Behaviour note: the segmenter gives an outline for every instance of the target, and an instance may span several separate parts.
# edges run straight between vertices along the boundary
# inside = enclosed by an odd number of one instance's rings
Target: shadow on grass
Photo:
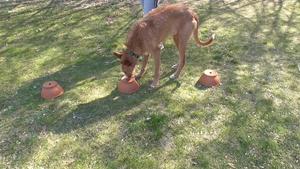
[[[295,10],[291,10],[287,21],[288,25],[285,31],[280,30],[282,20],[279,17],[282,13],[281,9],[285,1],[280,1],[275,4],[276,10],[270,14],[267,11],[267,1],[257,1],[245,5],[254,7],[255,11],[255,19],[246,18],[237,12],[237,8],[231,9],[230,5],[215,2],[212,8],[206,9],[209,11],[223,24],[229,27],[235,25],[235,21],[240,25],[235,35],[228,37],[233,42],[229,42],[229,47],[237,47],[228,50],[218,51],[219,49],[213,48],[211,53],[218,54],[220,51],[225,57],[216,58],[218,62],[225,63],[221,67],[222,73],[224,96],[218,99],[213,100],[212,105],[218,107],[217,103],[223,103],[233,114],[226,120],[225,129],[218,137],[203,143],[198,143],[196,150],[191,152],[192,162],[187,164],[192,168],[253,168],[257,167],[266,168],[278,167],[283,168],[287,166],[293,167],[298,166],[296,142],[299,142],[299,138],[293,134],[299,127],[295,127],[299,118],[293,114],[295,109],[286,103],[282,103],[280,108],[272,98],[267,98],[268,90],[267,86],[277,82],[270,76],[277,76],[273,72],[279,72],[278,67],[269,62],[266,56],[271,55],[292,54],[296,51],[287,49],[289,45],[295,46],[290,40],[297,34],[288,32],[291,28],[295,28],[295,20],[291,19],[295,17]],[[296,61],[295,57],[282,55],[280,63],[292,64]],[[233,21],[222,20],[223,18],[215,15],[231,14],[240,19]],[[200,107],[195,103],[187,105],[191,107],[186,111],[191,112]],[[249,71],[249,76],[245,76],[235,72],[240,71]],[[266,41],[271,41],[275,43],[275,48],[266,45]],[[259,72],[256,72],[255,65],[263,65]],[[281,152],[288,145],[289,152]],[[299,6],[299,1],[294,1],[293,6]],[[228,56],[226,51],[235,51]],[[230,101],[230,97],[234,97],[236,101]],[[248,67],[241,70],[242,65]],[[266,28],[271,31],[263,32]],[[226,46],[225,42],[219,45]],[[211,119],[217,118],[214,115]],[[242,50],[244,45],[247,47]]]
[[[51,124],[55,129],[54,131],[58,133],[64,133],[84,127],[91,124],[100,122],[104,120],[119,114],[126,113],[127,111],[139,106],[142,103],[147,100],[155,100],[155,96],[156,97],[162,96],[159,91],[164,88],[175,84],[175,88],[171,89],[172,92],[176,90],[180,87],[180,82],[172,80],[168,80],[157,88],[155,89],[150,89],[148,84],[142,85],[138,92],[131,95],[127,95],[121,94],[116,88],[108,95],[102,98],[92,101],[88,103],[78,105],[77,108],[68,113],[67,116],[57,119],[57,124]]]
[[[226,28],[235,28],[235,33],[220,39],[219,48],[213,47],[211,53],[197,48],[191,49],[189,60],[194,61],[189,66],[196,68],[213,67],[220,66],[224,87],[224,97],[215,98],[214,102],[223,106],[235,113],[225,121],[226,130],[221,137],[205,143],[199,143],[194,152],[187,155],[193,157],[195,168],[200,167],[206,168],[213,166],[227,168],[231,159],[239,167],[267,166],[266,162],[271,162],[285,150],[283,147],[287,146],[289,151],[286,155],[294,158],[289,161],[295,161],[298,157],[294,147],[299,141],[294,134],[287,135],[285,140],[281,140],[280,144],[274,143],[274,136],[269,134],[278,132],[276,126],[283,126],[283,130],[297,131],[297,117],[292,116],[288,117],[283,116],[277,113],[284,111],[293,111],[291,107],[287,106],[281,109],[277,108],[272,100],[265,98],[265,87],[274,82],[267,79],[272,71],[276,72],[278,67],[272,66],[264,56],[268,54],[277,54],[278,49],[284,53],[289,53],[287,46],[292,45],[290,40],[293,35],[286,32],[280,32],[280,23],[279,18],[284,2],[279,3],[276,12],[266,15],[265,1],[257,1],[244,4],[237,8],[233,8],[229,5],[239,4],[243,1],[236,1],[231,4],[209,1],[209,5],[201,8],[205,12],[204,22],[210,17],[217,19],[218,24]],[[104,50],[98,53],[92,45],[93,50],[80,55],[82,59],[70,65],[66,66],[59,71],[49,75],[43,75],[38,78],[26,82],[18,89],[17,94],[6,99],[6,103],[16,106],[14,112],[10,114],[1,114],[2,117],[12,117],[12,126],[9,126],[1,143],[1,154],[6,155],[16,154],[15,163],[20,163],[29,159],[34,152],[34,148],[39,146],[39,135],[43,132],[53,132],[57,134],[65,134],[117,116],[122,116],[127,112],[139,106],[145,102],[150,102],[147,106],[153,106],[150,101],[155,100],[162,102],[170,97],[159,93],[163,88],[175,84],[172,93],[180,87],[179,81],[168,81],[160,86],[156,91],[147,91],[148,84],[142,87],[138,93],[130,96],[120,95],[116,89],[106,96],[77,106],[72,110],[65,112],[58,111],[41,118],[43,112],[38,112],[44,101],[39,98],[39,90],[32,87],[39,86],[45,81],[51,79],[58,80],[65,88],[67,93],[80,82],[93,77],[99,80],[111,75],[110,69],[118,65],[118,63],[102,64],[112,60],[103,56],[110,54],[112,48],[117,47],[114,43],[125,33],[129,25],[137,18],[135,16],[112,33],[108,32],[109,26],[101,26],[101,30],[109,34],[88,44],[83,48],[87,48],[94,43],[99,43]],[[124,151],[125,156],[115,168],[121,167],[124,160],[130,166],[134,166],[135,158],[130,158],[144,153],[151,148],[160,148],[159,140],[170,132],[166,130],[168,122],[174,120],[166,115],[152,115],[150,122],[138,121],[144,118],[137,112],[123,126],[124,133],[135,128],[145,128],[151,132],[147,133],[142,130],[135,129],[127,137],[130,141],[134,140],[142,151],[137,155],[133,153],[128,155]],[[69,11],[60,15],[55,16],[50,19],[52,23],[45,25],[43,32],[29,35],[20,45],[28,43],[41,49],[40,53],[52,45],[60,46],[70,41],[79,42],[81,37],[71,37],[67,40],[55,43],[55,35],[63,31],[74,28],[84,20],[101,13],[106,7],[95,8],[95,13],[84,14],[73,22],[56,30],[53,23],[62,24],[65,20],[55,21],[68,16],[72,16],[73,11]],[[110,144],[107,149],[114,155],[103,155],[107,161],[112,160],[118,160],[119,148],[123,145],[119,144],[114,147]],[[197,111],[204,103],[195,102],[191,103],[181,103],[184,111],[189,112]],[[255,9],[255,15],[250,19],[240,14],[237,10],[251,6]],[[213,107],[205,111],[206,118],[200,118],[199,122],[209,123],[215,119],[217,115],[212,113]],[[34,19],[15,24],[16,28],[26,23],[36,27],[43,25],[43,18]],[[247,77],[235,72],[243,68],[239,66],[251,67],[246,70],[251,73]],[[152,137],[157,138],[151,141],[153,147],[147,148],[142,147],[148,140],[138,139],[142,137],[148,139]],[[295,11],[292,11],[288,21],[288,27],[294,26]],[[270,37],[275,44],[274,48],[265,47],[265,43]],[[68,54],[72,52],[76,45],[70,45],[63,53]],[[253,123],[255,115],[266,122],[260,123]],[[16,31],[7,29],[8,33],[2,37],[12,36]],[[256,74],[254,65],[260,63],[260,73]],[[7,56],[8,60],[12,57],[19,57],[22,52]],[[87,33],[94,34],[100,29],[91,29]],[[175,55],[175,51],[167,50],[165,54]],[[282,58],[292,63],[293,58],[289,59],[287,55]],[[167,57],[163,60],[168,64],[173,61]],[[44,34],[48,34],[46,40],[40,41]],[[271,30],[269,33],[261,32],[265,28]],[[203,52],[205,56],[198,58],[199,52]],[[21,138],[25,134],[32,134],[27,138]],[[269,19],[273,21],[271,25],[265,21]],[[261,2],[259,11],[255,6]],[[226,14],[234,16],[226,19]],[[278,159],[271,165],[276,166]],[[13,39],[13,44],[19,41]],[[218,57],[209,57],[213,55],[218,55]],[[131,126],[136,122],[138,126]],[[49,106],[56,107],[55,103]],[[148,114],[146,109],[143,115]],[[44,15],[41,11],[38,15]],[[297,6],[298,1],[293,5]],[[251,80],[255,79],[256,84]]]
[[[288,165],[292,168],[292,166],[297,166],[298,151],[295,147],[300,140],[293,134],[297,129],[290,124],[296,124],[298,118],[290,113],[293,110],[279,110],[273,105],[272,101],[261,98],[262,105],[255,106],[255,109],[261,109],[256,112],[251,113],[252,108],[243,110],[239,107],[230,109],[236,113],[225,123],[226,128],[224,132],[217,138],[208,142],[200,143],[197,145],[194,152],[190,154],[192,160],[195,168],[229,168],[227,167],[239,168],[250,167],[248,168],[265,167],[263,168],[278,167],[283,168]],[[287,149],[287,151],[282,152],[282,149]]]
[[[35,86],[41,86],[42,82],[53,79],[60,81],[67,91],[73,87],[78,82],[91,77],[99,75],[99,77],[111,68],[117,65],[117,63],[113,62],[114,58],[111,53],[116,46],[116,42],[129,28],[133,21],[137,19],[137,14],[133,14],[127,22],[123,23],[117,29],[111,30],[108,25],[103,22],[97,27],[87,31],[87,35],[97,36],[99,29],[103,37],[96,38],[90,41],[83,41],[82,37],[69,35],[61,37],[58,36],[69,30],[75,29],[82,26],[82,22],[93,16],[98,15],[103,19],[109,15],[108,13],[111,8],[121,7],[116,3],[111,3],[91,9],[85,9],[74,11],[70,9],[56,15],[51,15],[46,12],[41,14],[42,16],[33,17],[27,20],[26,18],[22,19],[29,27],[36,28],[41,27],[41,31],[28,33],[21,38],[16,39],[9,42],[8,47],[1,51],[6,60],[7,64],[15,75],[11,77],[11,81],[17,81],[19,77],[17,73],[19,68],[17,62],[22,62],[20,61],[31,63],[31,60],[54,48],[62,49],[62,53],[58,53],[58,56],[47,60],[43,63],[44,69],[42,72],[47,72],[49,68],[66,64],[70,64],[55,73],[40,73],[43,74],[48,74],[27,82],[17,90],[17,95],[5,99],[10,100],[15,100],[31,90],[29,89]],[[6,39],[16,33],[18,28],[25,26],[16,21],[15,29],[14,26],[7,30],[3,38]],[[65,18],[73,17],[74,15],[75,17],[70,24],[65,24],[66,20]],[[75,58],[77,62],[70,62],[71,58]],[[59,25],[58,28],[53,29],[54,25]]]
[[[14,84],[19,78],[19,67],[20,62],[23,64],[29,63],[37,57],[41,55],[46,51],[53,48],[59,48],[63,49],[59,57],[50,58],[42,64],[46,65],[42,71],[47,72],[45,69],[57,66],[62,66],[63,68],[53,73],[43,73],[37,78],[23,82],[19,89],[11,95],[6,95],[0,98],[1,118],[12,119],[11,126],[1,133],[0,154],[12,159],[12,153],[17,155],[12,165],[20,165],[30,157],[34,150],[34,146],[38,146],[39,142],[38,136],[48,128],[53,127],[52,120],[41,118],[43,113],[50,111],[52,103],[46,103],[40,97],[40,87],[45,81],[52,80],[57,80],[64,88],[66,93],[78,85],[78,83],[87,79],[96,79],[104,83],[103,78],[111,77],[110,70],[118,65],[111,53],[113,48],[116,48],[116,43],[124,34],[140,12],[134,13],[124,22],[114,29],[110,28],[111,24],[105,23],[105,18],[111,15],[110,11],[114,9],[121,8],[124,3],[115,2],[106,4],[89,9],[80,9],[74,10],[67,7],[65,11],[55,6],[37,8],[38,10],[34,13],[35,8],[19,15],[6,15],[8,23],[4,25],[5,33],[1,35],[8,47],[0,51],[5,59],[6,65],[10,65],[8,70],[12,70],[10,81]],[[97,16],[102,20],[98,21],[85,33],[96,38],[89,40],[82,40],[82,37],[69,34],[63,37],[59,36],[75,29],[83,27],[84,22],[90,18]],[[108,104],[111,98],[117,94],[115,91],[111,96],[99,102],[101,104]],[[71,60],[65,57],[74,57],[75,54],[76,61],[72,61],[67,64],[65,63]],[[12,109],[7,113],[2,113],[2,110],[8,107]],[[97,102],[88,106],[82,107],[93,109]],[[9,39],[18,33],[22,34],[15,39]],[[44,110],[40,107],[50,105],[50,108]],[[95,117],[100,119],[101,114],[94,113]],[[115,113],[121,112],[123,108],[119,107]],[[58,114],[54,114],[49,115],[55,118]],[[28,32],[26,28],[35,30]],[[16,16],[17,20],[9,19]],[[34,48],[39,50],[33,52]],[[70,120],[68,116],[65,121]],[[68,22],[69,18],[73,22]]]

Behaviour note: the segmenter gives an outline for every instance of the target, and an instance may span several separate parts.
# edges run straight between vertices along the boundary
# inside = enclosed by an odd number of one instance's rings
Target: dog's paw
[[[155,89],[159,86],[152,84],[148,87],[151,89]]]
[[[169,77],[170,79],[175,80],[178,78],[175,73],[173,74]]]
[[[150,86],[149,85],[150,89],[156,89],[158,87],[158,83],[156,83],[152,82]]]
[[[214,41],[216,38],[216,34],[213,33],[211,36]]]
[[[134,78],[137,80],[140,80],[142,77],[142,75],[138,75]]]
[[[171,67],[173,69],[177,69],[178,65],[179,64],[175,64]]]

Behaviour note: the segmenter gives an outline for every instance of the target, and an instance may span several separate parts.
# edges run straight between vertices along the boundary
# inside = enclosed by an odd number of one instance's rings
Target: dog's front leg
[[[144,56],[141,69],[139,74],[138,74],[136,78],[139,79],[145,74],[146,69],[148,61],[149,55],[148,54]]]
[[[154,50],[152,54],[152,55],[154,59],[155,66],[154,79],[151,85],[150,86],[151,88],[155,88],[159,85],[160,73],[160,66],[161,62],[160,55],[160,50],[159,48],[155,50]]]

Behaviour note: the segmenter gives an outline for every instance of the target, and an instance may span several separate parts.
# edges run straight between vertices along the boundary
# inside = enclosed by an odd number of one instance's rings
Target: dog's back
[[[153,33],[160,35],[160,37],[159,41],[163,41],[168,35],[173,35],[177,34],[180,29],[180,27],[184,25],[186,21],[187,22],[191,22],[195,16],[196,17],[197,17],[194,12],[185,5],[183,4],[174,4],[170,5],[166,5],[156,9],[152,11],[141,20],[141,22],[145,22],[149,25],[149,29],[152,29]]]
[[[191,22],[197,15],[190,9],[186,5],[182,4],[173,4],[171,5],[165,5],[155,9],[150,12],[136,23],[128,35],[127,48],[139,48],[143,49],[141,53],[148,51],[147,48],[151,48],[156,47],[159,43],[164,41],[168,35],[176,35],[183,25],[187,22]]]

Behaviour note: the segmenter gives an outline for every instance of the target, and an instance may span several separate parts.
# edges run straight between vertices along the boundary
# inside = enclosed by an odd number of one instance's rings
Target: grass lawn
[[[165,48],[162,52],[162,67],[163,73],[160,86],[157,90],[149,91],[148,87],[153,75],[153,60],[150,61],[148,72],[140,82],[142,88],[134,95],[122,95],[117,91],[116,86],[122,75],[118,60],[112,56],[112,52],[122,48],[128,30],[133,23],[142,16],[139,2],[127,0],[98,1],[57,1],[33,0],[17,2],[8,0],[0,3],[0,168],[91,168],[152,169],[221,168],[279,168],[300,168],[300,0],[201,0],[187,0],[200,16],[201,28],[201,39],[206,39],[213,31],[217,36],[216,44],[208,48],[198,48],[191,39],[187,53],[187,65],[178,81],[169,80],[172,64],[176,63],[178,55],[171,38],[164,43]],[[219,88],[199,89],[194,86],[202,72],[207,68],[216,69],[221,74],[222,84]],[[65,89],[64,95],[52,101],[45,101],[39,96],[43,82],[56,79]]]

